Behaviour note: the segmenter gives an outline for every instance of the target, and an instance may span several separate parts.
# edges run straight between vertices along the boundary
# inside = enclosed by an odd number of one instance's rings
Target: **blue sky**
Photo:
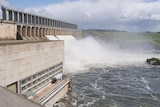
[[[21,8],[28,7],[32,7],[39,6],[37,7],[42,6],[43,6],[55,3],[60,3],[66,1],[76,1],[74,0],[8,0],[11,5],[14,6]]]
[[[31,0],[33,1],[29,0],[8,0],[12,6],[21,7],[27,7],[40,6],[48,5],[52,3],[55,3],[65,1],[63,0]]]
[[[157,32],[155,31],[160,31],[160,0],[31,0],[0,0],[0,5],[8,6],[13,8],[20,9],[23,11],[26,11],[30,13],[36,13],[36,14],[51,18],[65,21],[77,24],[78,25],[80,29],[113,29],[125,31],[138,32],[152,31]]]

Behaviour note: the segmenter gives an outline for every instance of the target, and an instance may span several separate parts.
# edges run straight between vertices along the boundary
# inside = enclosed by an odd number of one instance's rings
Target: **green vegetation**
[[[133,42],[143,42],[147,41],[152,42],[157,45],[160,45],[160,33],[149,33],[151,32],[145,33],[131,33],[127,32],[113,31],[97,30],[91,30],[90,32],[93,34],[101,36],[106,36],[111,39],[118,41]]]
[[[146,60],[147,63],[153,65],[160,65],[160,59],[158,58],[150,58]]]

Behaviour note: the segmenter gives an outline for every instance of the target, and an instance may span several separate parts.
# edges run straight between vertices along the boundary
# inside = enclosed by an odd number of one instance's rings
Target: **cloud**
[[[89,12],[85,12],[82,16],[82,18],[86,19],[90,19],[92,16],[93,15]]]
[[[2,6],[6,6],[6,7],[10,6],[10,3],[6,0],[0,0],[0,8]],[[0,20],[2,17],[2,11],[0,11]]]
[[[65,0],[64,2],[52,4],[40,7],[30,8],[26,8],[25,11],[27,11],[49,17],[73,23],[78,24],[79,28],[88,29],[92,28],[107,29],[114,29],[132,31],[158,31],[160,27],[160,1],[158,0],[76,0],[68,1]]]
[[[10,5],[8,1],[6,0],[0,0],[0,6],[3,6],[1,5],[5,6],[9,6]]]
[[[124,11],[124,17],[132,18],[136,19],[134,18],[141,19],[147,19],[160,20],[160,11],[158,11],[160,8],[160,2],[156,2],[146,3],[142,2],[144,3],[136,3],[132,6],[125,10],[127,11]]]

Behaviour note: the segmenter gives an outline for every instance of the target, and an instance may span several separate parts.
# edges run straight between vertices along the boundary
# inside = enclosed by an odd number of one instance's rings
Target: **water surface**
[[[83,73],[79,73],[73,74],[72,80],[73,84],[72,92],[61,101],[61,105],[62,105],[66,107],[159,107],[160,105],[160,69],[159,67],[146,65],[140,66],[131,66],[127,65],[129,66],[110,67],[106,66],[100,67],[93,67]]]

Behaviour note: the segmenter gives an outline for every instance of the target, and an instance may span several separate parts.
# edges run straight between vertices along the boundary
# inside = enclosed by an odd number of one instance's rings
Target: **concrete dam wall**
[[[37,107],[41,106],[52,107],[54,103],[64,96],[71,88],[71,80],[68,76],[64,74],[64,45],[64,41],[59,39],[54,40],[50,40],[47,36],[48,35],[52,37],[64,36],[66,37],[73,36],[78,39],[82,37],[82,31],[78,29],[77,25],[75,24],[48,18],[16,10],[12,9],[6,8],[2,6],[2,20],[0,20],[0,31],[1,29],[0,36],[0,90],[4,92],[2,97],[0,96],[1,101],[5,102],[1,103],[0,102],[0,106],[5,107],[17,107],[22,107],[22,105],[27,106]],[[8,97],[11,97],[7,100],[11,101],[4,100]]]
[[[36,77],[32,77],[38,73],[40,73],[44,70],[48,69],[52,67],[57,68],[56,71],[52,71],[55,72],[63,72],[64,52],[64,42],[62,41],[31,41],[33,42],[27,41],[29,42],[23,41],[9,41],[0,44],[0,69],[1,67],[0,74],[1,72],[0,79],[0,85],[8,87],[10,87],[14,85],[17,86],[13,91],[15,92],[22,93],[26,91],[32,89],[32,90],[36,90],[42,85],[36,86],[37,85],[41,83],[39,82],[44,82],[39,80],[37,82],[33,83],[31,82],[35,82],[30,78],[32,78],[35,80],[40,78]],[[49,75],[44,78],[49,79],[49,80],[45,82],[45,84],[50,83],[51,79],[48,78],[50,77],[50,75]],[[24,86],[26,85],[30,84],[28,83],[32,83],[28,86]]]

